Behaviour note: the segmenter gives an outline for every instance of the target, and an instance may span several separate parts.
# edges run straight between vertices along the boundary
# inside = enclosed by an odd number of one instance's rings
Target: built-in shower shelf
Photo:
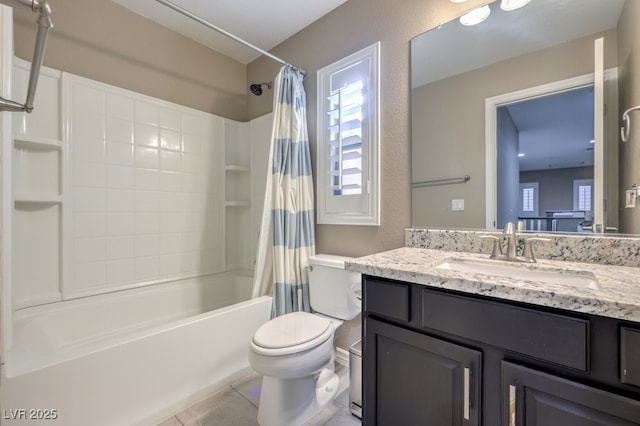
[[[15,194],[14,199],[15,203],[28,203],[32,204],[36,203],[47,204],[58,204],[62,203],[62,196],[58,195],[41,194],[31,193],[24,193],[20,194]]]
[[[55,139],[41,138],[35,137],[17,136],[14,142],[16,147],[20,148],[43,149],[62,149],[62,141]]]
[[[240,172],[245,173],[250,172],[250,168],[246,166],[238,165],[226,165],[225,168],[226,171],[231,172]]]

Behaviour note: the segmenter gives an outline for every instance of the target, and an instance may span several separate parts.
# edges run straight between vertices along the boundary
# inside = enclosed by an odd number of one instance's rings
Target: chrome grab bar
[[[26,100],[24,104],[20,103],[0,97],[0,111],[16,111],[21,112],[25,111],[29,113],[33,110],[33,106],[40,69],[43,61],[48,33],[53,26],[51,18],[52,11],[49,5],[46,1],[32,0],[0,0],[0,3],[10,6],[28,6],[33,12],[38,13],[38,17],[36,21],[38,26],[28,85]]]

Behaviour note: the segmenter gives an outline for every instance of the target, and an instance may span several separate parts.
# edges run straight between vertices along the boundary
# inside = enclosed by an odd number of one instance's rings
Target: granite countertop
[[[347,261],[345,266],[348,270],[370,275],[467,293],[596,315],[631,321],[640,322],[640,268],[625,266],[616,266],[564,261],[540,260],[536,264],[490,260],[487,254],[408,247],[396,249]],[[515,279],[511,277],[500,277],[479,273],[437,268],[440,264],[453,261],[482,265],[502,265],[506,267],[551,271],[563,271],[571,274],[595,277],[600,288],[582,288],[527,279]]]

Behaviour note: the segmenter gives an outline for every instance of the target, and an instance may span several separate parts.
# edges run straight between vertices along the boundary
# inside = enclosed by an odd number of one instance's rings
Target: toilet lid
[[[323,341],[330,336],[333,332],[331,321],[306,312],[294,312],[273,319],[262,325],[256,332],[253,338],[253,342],[260,347],[270,349],[277,349],[301,345],[324,335],[328,336]]]

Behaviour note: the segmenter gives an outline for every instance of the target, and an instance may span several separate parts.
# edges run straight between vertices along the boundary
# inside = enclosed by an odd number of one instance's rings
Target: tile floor
[[[253,375],[220,391],[201,401],[159,424],[158,426],[225,426],[229,425],[252,426],[257,426],[257,411],[262,377],[258,375]],[[361,421],[350,413],[349,407],[349,370],[343,366],[336,364],[336,371],[341,379],[337,398],[304,426],[361,426]]]

